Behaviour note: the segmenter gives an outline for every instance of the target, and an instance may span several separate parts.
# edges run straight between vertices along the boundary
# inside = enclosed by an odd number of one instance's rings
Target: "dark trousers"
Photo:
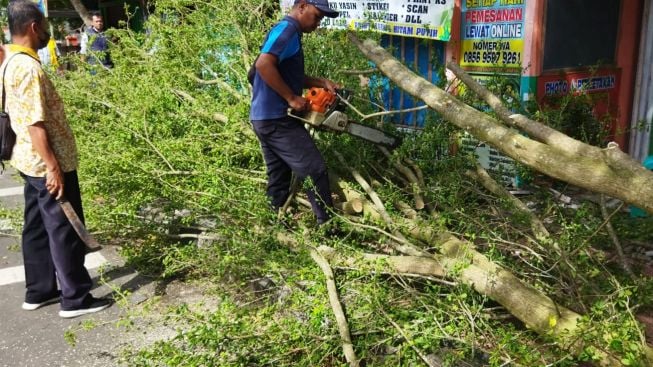
[[[25,199],[24,226],[22,237],[22,247],[27,291],[25,301],[31,303],[40,303],[57,294],[57,278],[61,289],[61,308],[66,309],[73,309],[80,306],[92,287],[92,281],[87,270],[84,266],[85,254],[85,246],[67,219],[60,206],[45,187],[46,179],[22,175],[25,181],[24,194]],[[64,194],[82,221],[84,221],[77,172],[73,171],[64,174]]]
[[[326,165],[317,147],[302,123],[288,117],[286,118],[272,120],[252,121],[253,128],[260,142],[267,168],[268,181],[267,194],[271,201],[272,207],[276,210],[282,207],[289,195],[292,173],[293,171],[301,182],[307,177],[311,178],[315,189],[308,189],[307,194],[312,206],[313,211],[317,218],[318,223],[325,223],[330,217],[328,209],[333,206]]]

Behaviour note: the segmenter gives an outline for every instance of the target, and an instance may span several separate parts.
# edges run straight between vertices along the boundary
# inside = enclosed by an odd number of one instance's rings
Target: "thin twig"
[[[358,70],[339,70],[338,73],[349,75],[354,75],[371,74],[377,71],[375,68],[370,68],[372,69]]]
[[[291,203],[294,198],[299,190],[300,186],[300,181],[295,173],[292,173],[292,178],[290,188],[290,192],[286,200],[283,205],[279,210],[277,217],[278,221],[282,219]]]
[[[372,118],[382,116],[395,114],[412,112],[427,109],[430,107],[426,105],[422,105],[424,106],[420,106],[406,109],[399,110],[385,111],[369,114],[361,118],[361,122],[362,121]]]
[[[123,127],[127,130],[141,139],[145,141],[147,145],[149,145],[152,149],[164,162],[169,168],[170,171],[177,171],[163,154],[147,137],[132,129],[127,127]]]
[[[611,239],[614,244],[616,249],[622,266],[631,278],[633,280],[635,280],[635,276],[624,254],[622,246],[620,241],[613,228],[606,206],[605,194],[600,194],[600,207],[602,215],[606,223],[605,226]]]
[[[242,101],[243,101],[247,98],[236,90],[230,85],[221,79],[205,80],[198,77],[194,75],[188,75],[200,84],[207,85],[218,85],[222,88],[227,91],[233,96]]]
[[[217,168],[216,171],[222,174],[223,174],[235,177],[246,180],[250,180],[259,183],[266,184],[267,182],[268,181],[260,177],[254,177],[237,173],[231,172],[231,170],[229,170]],[[258,173],[252,172],[253,174],[257,174]]]
[[[425,205],[424,200],[422,194],[423,189],[417,176],[410,168],[396,161],[392,156],[387,148],[379,146],[378,148],[386,157],[390,161],[397,171],[399,171],[410,183],[410,187],[414,197],[415,203],[415,207],[418,211],[424,209]]]
[[[425,355],[417,348],[412,340],[406,334],[399,325],[395,323],[383,309],[382,307],[377,308],[384,316],[397,330],[403,337],[407,341],[410,346],[423,361],[427,366],[432,367],[441,367],[441,365],[431,363]]]
[[[405,245],[412,246],[403,236],[401,238],[394,235],[378,227],[361,223],[356,222],[345,216],[341,216],[349,225],[356,226],[366,229],[369,229],[380,233],[397,242]]]
[[[345,98],[341,97],[342,96],[338,95],[339,99],[350,108],[355,112],[361,117],[364,118],[366,115],[361,112],[354,106]]]
[[[584,248],[587,243],[598,233],[599,233],[602,228],[610,221],[612,217],[620,211],[624,205],[623,201],[607,218],[604,218],[604,222],[587,238],[585,240],[582,244],[572,251],[569,255],[573,255],[574,254],[582,248]]]
[[[184,234],[172,235],[168,235],[168,237],[178,239],[187,239],[206,240],[210,240],[215,241],[224,240],[224,238],[222,237],[212,236],[199,234],[189,233],[182,233]]]

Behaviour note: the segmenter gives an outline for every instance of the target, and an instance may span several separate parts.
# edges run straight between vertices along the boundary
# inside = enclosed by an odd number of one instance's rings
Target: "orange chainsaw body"
[[[314,87],[309,89],[305,96],[305,98],[309,103],[311,107],[311,110],[320,113],[325,113],[333,106],[337,99],[336,93],[332,93],[325,89],[321,88]]]

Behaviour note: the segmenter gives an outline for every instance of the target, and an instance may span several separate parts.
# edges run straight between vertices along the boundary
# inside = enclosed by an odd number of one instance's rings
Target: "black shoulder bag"
[[[257,61],[260,56],[260,54],[258,55],[254,61],[250,67],[250,68],[248,71],[247,78],[251,86],[253,86],[256,73],[256,66],[255,66]]]
[[[5,80],[6,70],[12,58],[20,53],[16,53],[10,57],[5,66],[2,78],[2,110],[0,113],[0,164],[2,168],[0,172],[4,171],[4,162],[2,161],[10,160],[16,140],[16,135],[11,126],[10,118],[6,111],[6,95]]]

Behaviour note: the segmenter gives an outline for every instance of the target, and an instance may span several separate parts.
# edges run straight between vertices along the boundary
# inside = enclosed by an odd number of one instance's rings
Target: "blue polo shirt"
[[[296,95],[301,95],[303,90],[305,74],[304,69],[304,58],[302,46],[302,32],[299,24],[293,17],[286,16],[268,32],[260,53],[268,53],[276,56],[278,60],[277,66],[282,78]],[[288,103],[276,92],[266,84],[256,71],[253,86],[253,92],[250,114],[250,120],[265,120],[281,118],[287,116]]]

